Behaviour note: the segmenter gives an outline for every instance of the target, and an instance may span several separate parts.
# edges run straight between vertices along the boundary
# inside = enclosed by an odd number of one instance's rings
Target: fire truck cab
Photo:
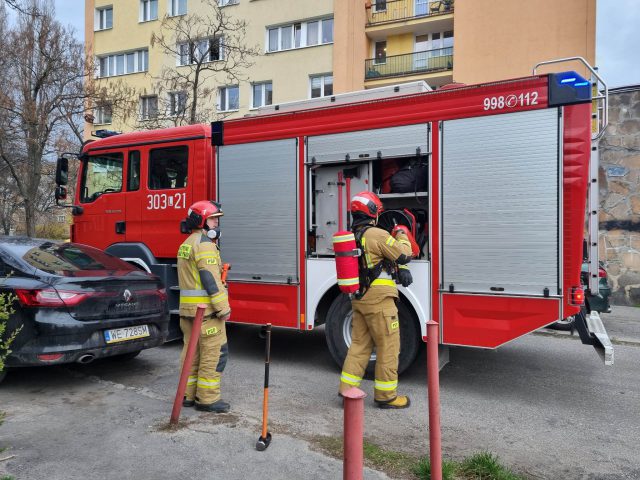
[[[324,324],[327,342],[335,361],[341,364],[350,342],[350,299],[337,288],[331,237],[340,227],[349,226],[349,196],[365,189],[378,193],[387,210],[415,216],[421,238],[421,256],[410,263],[414,284],[400,290],[401,347],[400,372],[410,365],[426,335],[426,321],[440,322],[440,344],[494,348],[567,316],[579,314],[583,289],[580,279],[588,188],[597,178],[592,151],[592,82],[571,71],[434,91],[419,85],[348,97],[328,97],[319,102],[273,106],[253,117],[221,122],[122,134],[88,143],[83,147],[73,212],[72,241],[94,245],[160,276],[172,294],[171,311],[177,315],[176,251],[186,234],[179,227],[193,201],[209,198],[221,201],[223,209],[221,248],[224,261],[233,264],[228,276],[233,322],[265,324],[307,331]],[[605,352],[608,364],[613,362],[613,351],[597,314],[581,320],[581,339]],[[410,191],[395,192],[389,181],[394,172],[409,169],[421,172]]]

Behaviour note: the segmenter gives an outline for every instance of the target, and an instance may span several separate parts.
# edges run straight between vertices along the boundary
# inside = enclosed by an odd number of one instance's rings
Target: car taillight
[[[601,278],[607,278],[607,273],[605,269],[601,267],[599,267],[598,273],[598,277]]]
[[[34,307],[50,307],[75,306],[90,296],[86,293],[82,293],[71,291],[48,289],[35,290],[20,289],[16,289],[15,293],[23,306]]]
[[[168,297],[167,294],[166,289],[164,288],[162,288],[158,290],[158,293],[162,301],[166,301]]]
[[[584,289],[581,287],[574,287],[569,291],[571,292],[570,297],[570,304],[576,306],[580,306],[584,304],[585,298]]]
[[[62,358],[64,354],[62,353],[53,353],[51,354],[38,354],[37,357],[40,361],[49,362],[54,362]]]

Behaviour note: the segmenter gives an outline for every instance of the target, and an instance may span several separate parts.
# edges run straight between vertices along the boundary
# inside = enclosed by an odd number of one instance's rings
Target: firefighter
[[[189,208],[186,222],[192,233],[179,248],[177,256],[178,274],[180,290],[180,326],[184,335],[184,345],[181,358],[183,363],[185,357],[194,319],[198,304],[206,304],[199,340],[187,384],[183,405],[188,407],[195,406],[197,410],[221,413],[229,411],[230,404],[221,399],[220,388],[221,376],[227,362],[228,350],[225,323],[230,317],[230,309],[226,287],[221,280],[222,264],[217,243],[220,234],[219,219],[223,214],[220,204],[209,200],[203,200],[195,203]]]
[[[352,300],[353,319],[352,324],[352,342],[343,366],[339,391],[340,395],[349,388],[360,385],[372,352],[375,345],[377,357],[375,367],[374,400],[378,408],[399,409],[408,407],[410,403],[408,396],[397,395],[398,378],[397,373],[400,343],[399,319],[396,304],[398,297],[396,281],[406,287],[413,282],[407,264],[411,259],[412,250],[409,230],[403,226],[395,226],[391,233],[376,226],[379,214],[383,211],[382,203],[375,193],[365,191],[354,196],[351,201],[352,228],[359,246],[363,251],[360,264],[360,277],[365,283],[363,295],[356,295]]]

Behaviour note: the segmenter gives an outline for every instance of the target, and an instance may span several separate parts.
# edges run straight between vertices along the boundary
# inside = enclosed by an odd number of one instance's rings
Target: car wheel
[[[328,311],[325,326],[325,334],[329,351],[337,366],[342,367],[351,343],[352,312],[351,303],[347,295],[340,294],[332,303]],[[400,351],[398,369],[399,374],[403,372],[412,364],[416,357],[421,343],[421,338],[419,326],[410,310],[403,302],[398,302],[398,309],[400,324]],[[376,355],[374,349],[367,367],[367,372],[371,374],[374,370]]]
[[[137,350],[139,351],[135,351],[117,355],[112,357],[115,360],[126,361],[131,360],[135,358],[140,354],[141,350]]]

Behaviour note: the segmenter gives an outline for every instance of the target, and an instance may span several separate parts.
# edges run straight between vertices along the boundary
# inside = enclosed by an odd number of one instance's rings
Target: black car
[[[163,344],[167,336],[169,317],[166,291],[159,278],[102,251],[82,244],[56,242],[18,237],[0,237],[0,294],[11,295],[14,312],[10,316],[4,337],[20,328],[6,362],[7,368],[77,362],[88,363],[98,358],[114,356],[133,358],[142,350]]]

